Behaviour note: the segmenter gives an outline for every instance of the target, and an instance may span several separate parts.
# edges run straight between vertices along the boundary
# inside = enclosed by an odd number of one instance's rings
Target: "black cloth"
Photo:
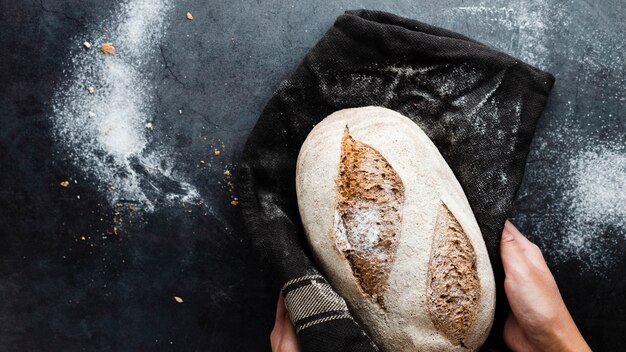
[[[298,292],[314,286],[318,272],[306,243],[298,210],[295,187],[295,168],[299,149],[312,127],[332,112],[346,108],[374,105],[390,108],[408,117],[424,130],[441,152],[463,187],[486,242],[497,283],[497,310],[493,330],[483,350],[499,350],[503,348],[502,331],[508,307],[503,290],[503,274],[498,247],[502,229],[523,176],[526,158],[536,125],[554,82],[553,76],[460,34],[383,12],[356,9],[339,16],[333,26],[308,53],[291,77],[281,84],[269,101],[248,139],[241,159],[240,204],[250,243],[255,247],[278,293],[281,286],[283,295],[289,298],[288,281],[308,282],[310,286],[300,286]],[[357,323],[350,318],[320,319],[334,313],[322,314],[309,306],[315,314],[305,320],[319,322],[298,332],[304,351],[366,351],[375,349]],[[301,305],[307,305],[301,295],[293,294],[287,305],[291,315]],[[306,297],[311,301],[321,296],[309,290]]]

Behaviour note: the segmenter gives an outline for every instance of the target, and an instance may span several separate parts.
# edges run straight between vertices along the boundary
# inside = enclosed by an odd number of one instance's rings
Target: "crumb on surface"
[[[106,42],[102,44],[100,49],[102,53],[111,55],[115,55],[116,51],[115,47],[110,42]]]
[[[63,181],[59,183],[61,184],[60,185],[63,187],[69,187],[70,183],[67,181]]]
[[[87,89],[90,94],[91,94],[95,93],[95,89],[96,91],[95,87],[91,86],[90,85]]]
[[[214,151],[214,155],[220,155],[221,151],[219,149],[215,149]]]
[[[181,297],[177,296],[174,296],[174,300],[178,303],[183,303],[184,301]]]
[[[192,14],[191,12],[187,12],[186,14],[186,18],[189,20],[193,20],[194,19]]]
[[[239,200],[233,199],[235,200],[231,200],[230,203],[232,206],[237,206],[239,202],[237,201]]]

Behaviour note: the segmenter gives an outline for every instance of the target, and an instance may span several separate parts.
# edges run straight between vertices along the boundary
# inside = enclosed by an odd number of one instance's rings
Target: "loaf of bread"
[[[334,288],[347,302],[351,312],[376,343],[385,351],[475,351],[481,347],[491,328],[495,307],[495,287],[492,269],[481,233],[462,188],[440,153],[424,132],[408,118],[389,109],[378,107],[364,107],[337,111],[321,121],[309,134],[300,151],[297,163],[296,180],[299,210],[309,243],[318,265]]]

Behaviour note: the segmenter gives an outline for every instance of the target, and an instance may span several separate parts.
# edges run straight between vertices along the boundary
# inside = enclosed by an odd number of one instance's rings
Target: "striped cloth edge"
[[[281,291],[285,299],[285,304],[290,317],[298,333],[307,328],[320,324],[340,319],[348,319],[353,320],[344,299],[337,294],[326,280],[320,275],[306,275],[287,281],[283,286]]]

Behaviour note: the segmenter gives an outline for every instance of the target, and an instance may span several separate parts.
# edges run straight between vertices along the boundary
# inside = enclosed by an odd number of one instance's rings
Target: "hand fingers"
[[[507,318],[504,328],[503,338],[506,344],[510,349],[514,350],[518,349],[516,348],[519,344],[520,337],[520,329],[519,325],[517,321],[512,313],[510,313]]]
[[[278,300],[276,313],[275,324],[270,336],[271,347],[273,352],[299,352],[300,350],[296,332],[293,324],[290,319],[284,303],[284,298],[281,292]]]
[[[505,275],[509,277],[517,272],[521,272],[524,277],[528,270],[528,263],[515,233],[511,230],[512,224],[506,223],[502,235],[500,247],[501,257],[505,272]]]
[[[289,352],[299,352],[300,350],[299,344],[295,328],[288,315],[286,315],[285,322],[283,330],[283,335],[280,346],[280,351]]]
[[[506,220],[503,231],[505,231],[512,235],[518,243],[520,247],[526,250],[528,250],[532,249],[533,243],[528,240],[516,227],[514,224],[513,224],[508,220]]]
[[[503,234],[506,232],[512,236],[513,236],[519,247],[524,253],[527,258],[534,264],[543,269],[547,269],[547,265],[539,247],[529,240],[518,230],[514,224],[507,220],[504,227]]]
[[[281,291],[279,295],[277,305],[276,315],[275,322],[275,326],[280,325],[281,327],[284,323],[285,318],[286,314],[286,307],[284,302],[284,298]]]
[[[279,345],[281,341],[283,333],[285,323],[286,313],[286,308],[284,302],[284,298],[281,291],[278,299],[276,312],[275,323],[272,331],[270,335],[270,339],[272,351],[278,351]]]
[[[506,344],[511,350],[516,351],[533,351],[519,323],[514,314],[510,313],[505,323],[503,338]]]

